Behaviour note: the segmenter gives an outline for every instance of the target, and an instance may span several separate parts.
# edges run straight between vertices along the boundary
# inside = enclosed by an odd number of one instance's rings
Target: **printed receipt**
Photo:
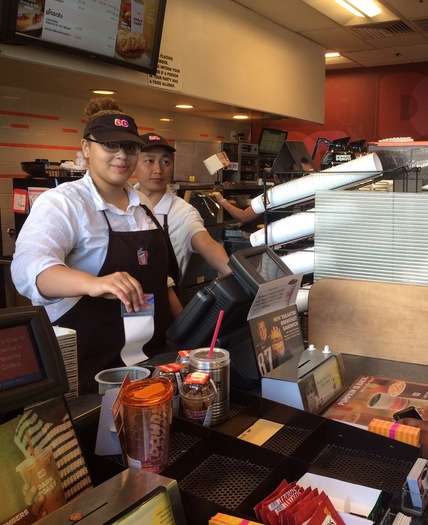
[[[246,441],[253,444],[261,446],[280,430],[284,427],[284,424],[278,423],[264,419],[258,419],[253,425],[248,428],[238,436],[238,440],[239,439]]]
[[[145,304],[140,312],[127,313],[122,303],[122,315],[124,327],[125,339],[125,344],[120,353],[122,361],[128,366],[132,366],[149,358],[143,351],[143,346],[153,337],[154,331],[154,301],[153,294],[145,294]]]

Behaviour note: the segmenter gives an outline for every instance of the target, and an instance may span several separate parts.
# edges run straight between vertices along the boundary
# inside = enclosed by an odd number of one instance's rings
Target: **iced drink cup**
[[[126,453],[129,466],[157,473],[161,472],[168,465],[170,427],[172,416],[173,383],[163,376],[131,382],[122,390],[121,399],[123,407],[123,412],[126,447]]]
[[[39,518],[51,513],[64,505],[66,500],[56,465],[54,457],[50,449],[44,449],[41,453],[31,456],[26,459],[16,467],[16,471],[22,476],[24,482],[31,490],[35,487],[35,492],[30,502],[26,501],[27,504],[33,505],[39,501],[42,503],[38,512]]]

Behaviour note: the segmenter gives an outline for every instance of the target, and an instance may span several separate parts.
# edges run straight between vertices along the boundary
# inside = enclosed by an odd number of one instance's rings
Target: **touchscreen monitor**
[[[68,382],[64,363],[58,341],[44,307],[38,306],[26,306],[14,308],[0,309],[0,413],[6,413],[32,403],[46,400],[61,394],[65,394],[68,390]]]

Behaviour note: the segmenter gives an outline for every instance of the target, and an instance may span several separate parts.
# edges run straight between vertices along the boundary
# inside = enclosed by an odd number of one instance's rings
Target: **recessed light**
[[[238,114],[233,115],[233,119],[242,120],[250,119],[248,114],[242,114],[240,113]]]
[[[194,106],[189,104],[179,104],[175,105],[176,108],[181,109],[190,109],[194,108]]]
[[[158,119],[163,122],[170,122],[173,120],[170,118],[165,117],[163,118]]]
[[[329,53],[325,53],[325,57],[326,59],[329,58],[337,58],[341,56],[340,53],[336,52],[327,52]]]
[[[95,94],[102,95],[113,95],[118,92],[117,91],[111,90],[95,89],[91,89],[90,91]]]

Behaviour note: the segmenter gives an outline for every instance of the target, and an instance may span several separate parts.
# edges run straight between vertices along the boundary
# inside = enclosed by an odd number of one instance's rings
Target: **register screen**
[[[23,324],[10,327],[0,328],[0,391],[3,391],[40,380],[43,376],[36,354],[33,336],[30,328],[27,324]]]
[[[253,267],[266,282],[272,281],[288,275],[270,256],[268,252],[263,252],[258,254],[249,256],[247,259]]]

